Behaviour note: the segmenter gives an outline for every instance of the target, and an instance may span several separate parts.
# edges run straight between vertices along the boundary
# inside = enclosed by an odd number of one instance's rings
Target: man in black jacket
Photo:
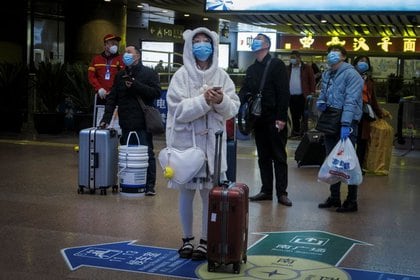
[[[105,112],[101,122],[101,126],[106,126],[110,123],[115,107],[118,106],[119,124],[122,130],[121,143],[126,144],[129,131],[136,131],[139,137],[140,143],[142,145],[148,146],[148,163],[146,185],[146,195],[152,196],[156,194],[155,190],[156,174],[156,162],[153,147],[153,140],[152,135],[146,131],[145,121],[143,112],[138,101],[139,96],[147,105],[153,105],[153,101],[161,96],[161,90],[158,75],[155,71],[142,65],[140,58],[141,55],[139,49],[132,45],[126,47],[123,57],[123,61],[126,66],[126,68],[118,73],[115,78],[112,89],[106,100]],[[130,144],[138,144],[136,139],[130,139]]]
[[[271,57],[269,51],[271,43],[269,37],[264,34],[258,34],[253,41],[251,48],[256,57],[255,61],[247,70],[243,86],[240,91],[241,102],[244,102],[248,93],[256,94],[259,90],[260,85],[266,65],[270,61],[265,82],[262,88],[262,115],[257,119],[254,130],[255,139],[258,155],[258,161],[262,183],[261,191],[257,195],[249,197],[251,201],[272,200],[273,194],[273,162],[274,167],[276,194],[278,199],[278,203],[288,206],[293,206],[287,195],[288,172],[286,148],[287,138],[287,115],[290,95],[289,88],[289,81],[286,67],[283,61],[279,59]]]

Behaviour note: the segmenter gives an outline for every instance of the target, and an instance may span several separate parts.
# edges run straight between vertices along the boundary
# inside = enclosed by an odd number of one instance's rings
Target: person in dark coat
[[[143,112],[138,101],[139,96],[145,104],[153,106],[154,100],[161,97],[161,89],[159,81],[158,74],[153,70],[144,66],[140,60],[140,50],[134,46],[130,45],[126,47],[123,57],[123,61],[126,66],[126,68],[117,74],[112,88],[106,100],[105,112],[101,122],[101,126],[105,127],[110,124],[115,107],[118,106],[119,124],[122,130],[121,143],[126,144],[129,131],[136,131],[139,137],[140,143],[142,145],[148,146],[148,164],[146,184],[146,195],[152,196],[156,194],[155,190],[156,174],[156,162],[153,147],[153,139],[152,135],[146,131],[146,126]],[[130,144],[138,144],[136,139],[130,139]]]
[[[270,62],[266,79],[262,89],[262,110],[261,115],[256,122],[254,132],[258,156],[258,162],[262,184],[260,192],[255,195],[250,197],[250,201],[272,200],[273,196],[273,169],[274,171],[276,192],[278,203],[288,206],[292,206],[292,203],[288,197],[287,189],[288,183],[288,171],[286,147],[287,141],[287,119],[290,93],[289,92],[289,78],[287,74],[287,69],[283,61],[270,55],[269,51],[271,43],[269,37],[264,34],[258,34],[255,38],[252,44],[252,51],[254,52],[256,59],[252,65],[248,67],[243,85],[239,93],[242,104],[247,99],[248,93],[258,93],[265,67]]]

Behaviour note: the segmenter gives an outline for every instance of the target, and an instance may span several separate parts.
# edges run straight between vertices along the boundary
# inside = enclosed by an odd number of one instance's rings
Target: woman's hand
[[[218,89],[213,88],[209,88],[204,94],[205,99],[209,105],[214,104],[219,104],[222,102],[223,98],[223,92],[221,88],[216,88]]]

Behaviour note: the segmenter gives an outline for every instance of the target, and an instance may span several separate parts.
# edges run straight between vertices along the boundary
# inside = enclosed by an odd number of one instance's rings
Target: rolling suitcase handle
[[[215,133],[215,138],[216,144],[215,148],[214,161],[214,169],[213,180],[214,186],[220,186],[221,184],[220,180],[221,168],[221,158],[222,142],[222,138],[223,132],[224,131],[220,130]]]

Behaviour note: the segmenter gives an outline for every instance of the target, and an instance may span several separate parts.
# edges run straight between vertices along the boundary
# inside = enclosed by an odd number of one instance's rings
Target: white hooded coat
[[[168,108],[166,132],[166,137],[167,145],[181,150],[193,146],[192,129],[194,125],[196,146],[203,150],[206,155],[207,162],[196,177],[205,178],[212,178],[214,171],[215,137],[215,132],[223,129],[221,173],[224,179],[227,168],[226,157],[226,120],[235,116],[239,110],[240,102],[239,98],[235,90],[235,85],[228,75],[223,69],[218,67],[218,36],[215,32],[203,27],[192,30],[187,30],[182,34],[185,41],[183,55],[183,65],[174,75],[171,80],[167,93],[167,104]],[[200,70],[197,66],[195,58],[192,52],[192,41],[194,36],[199,33],[203,33],[211,38],[213,47],[213,55],[209,58],[212,62],[209,68],[205,70]],[[219,104],[208,105],[204,96],[204,91],[214,86],[221,86],[223,93],[223,101]],[[179,185],[169,180],[168,187],[174,188],[178,188],[182,187],[192,189],[211,188],[215,183],[210,180],[205,183],[196,183],[190,182],[184,185]],[[173,131],[171,136],[172,127]]]

